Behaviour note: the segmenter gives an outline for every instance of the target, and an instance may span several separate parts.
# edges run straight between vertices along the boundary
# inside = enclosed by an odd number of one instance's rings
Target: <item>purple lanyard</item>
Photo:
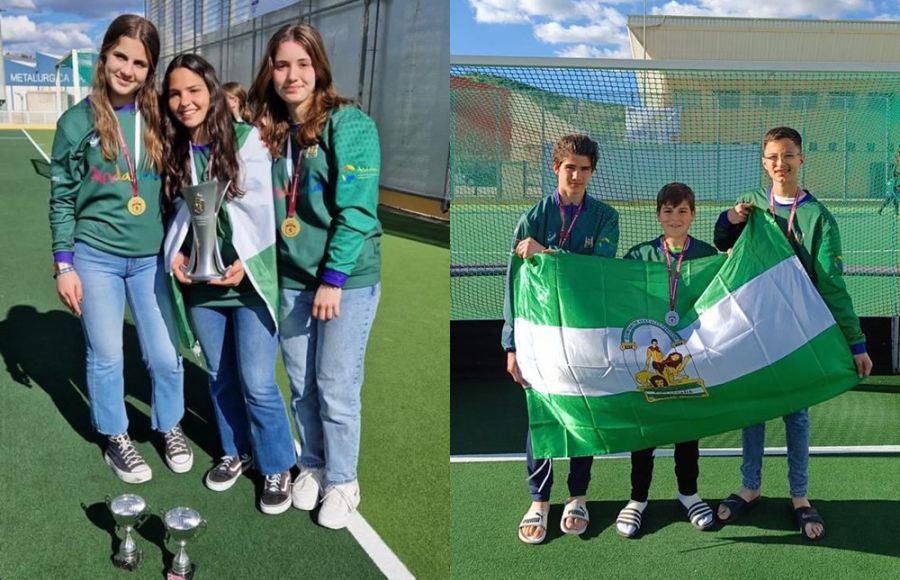
[[[802,190],[798,187],[797,192],[792,203],[787,226],[787,238],[790,239],[792,231],[792,225],[795,218],[799,200],[802,194]],[[771,187],[768,191],[769,201],[769,210],[773,217],[776,218],[774,194]]]
[[[575,224],[585,204],[586,196],[578,207],[568,227],[564,229],[565,219],[565,212],[564,207],[560,200],[560,218],[561,222],[559,236],[559,248],[564,249],[569,240]]]

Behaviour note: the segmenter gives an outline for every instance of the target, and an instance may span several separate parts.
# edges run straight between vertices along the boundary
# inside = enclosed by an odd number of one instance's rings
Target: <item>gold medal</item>
[[[144,200],[139,196],[134,196],[127,202],[127,209],[131,215],[138,216],[144,213],[146,209],[146,204]]]
[[[297,236],[301,230],[301,226],[298,220],[293,217],[286,217],[280,225],[280,230],[284,237],[288,238],[292,238]]]

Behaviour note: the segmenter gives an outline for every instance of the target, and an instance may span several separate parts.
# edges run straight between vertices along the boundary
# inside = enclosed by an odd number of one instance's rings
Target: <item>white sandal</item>
[[[646,507],[646,502],[638,502],[632,500],[620,511],[616,521],[617,534],[626,538],[635,538],[640,531],[643,511]],[[641,503],[645,504],[642,509]]]
[[[547,534],[547,527],[546,523],[547,513],[537,510],[527,512],[523,517],[518,528],[518,536],[521,541],[527,544],[538,544],[543,542]],[[542,532],[538,537],[530,537],[523,534],[523,528],[531,526],[536,526],[541,528]]]
[[[585,501],[580,499],[572,499],[565,504],[560,524],[560,528],[563,533],[573,535],[581,535],[587,528],[590,518]],[[580,528],[570,529],[565,526],[565,521],[570,518],[584,521],[584,525]]]

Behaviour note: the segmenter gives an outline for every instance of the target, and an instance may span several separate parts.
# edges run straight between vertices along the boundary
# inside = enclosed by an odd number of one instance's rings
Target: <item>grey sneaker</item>
[[[242,473],[252,466],[252,457],[248,454],[244,454],[239,457],[231,456],[223,456],[219,463],[207,472],[205,479],[205,483],[208,488],[214,491],[224,491],[232,487]]]
[[[127,432],[121,434],[108,437],[108,444],[104,454],[104,459],[122,481],[134,484],[142,483],[148,481],[152,478],[152,471],[134,446]]]
[[[290,508],[291,504],[291,475],[289,469],[283,472],[266,476],[263,491],[260,499],[259,506],[262,512],[267,514],[274,515],[281,514]]]
[[[179,424],[176,424],[174,428],[164,434],[165,448],[165,460],[170,469],[176,473],[186,473],[192,468],[193,462],[193,455],[192,450]]]

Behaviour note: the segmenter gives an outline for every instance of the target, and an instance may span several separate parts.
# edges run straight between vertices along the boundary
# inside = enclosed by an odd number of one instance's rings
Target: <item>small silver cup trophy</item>
[[[163,521],[167,531],[167,540],[174,542],[177,546],[171,569],[167,571],[167,580],[189,580],[193,577],[196,567],[190,560],[185,549],[188,539],[197,538],[206,526],[206,522],[195,509],[184,507],[174,507],[163,514]]]
[[[150,513],[149,507],[143,498],[133,494],[123,494],[114,498],[106,497],[106,503],[117,525],[117,529],[125,531],[125,535],[122,539],[118,551],[113,557],[113,563],[118,567],[128,570],[134,570],[142,560],[142,550],[137,547],[132,537],[132,531],[145,522]]]
[[[181,193],[190,212],[193,237],[193,245],[188,264],[182,266],[182,270],[192,282],[203,282],[224,277],[226,268],[222,261],[217,239],[217,225],[218,215],[231,182],[210,181],[183,188]]]

